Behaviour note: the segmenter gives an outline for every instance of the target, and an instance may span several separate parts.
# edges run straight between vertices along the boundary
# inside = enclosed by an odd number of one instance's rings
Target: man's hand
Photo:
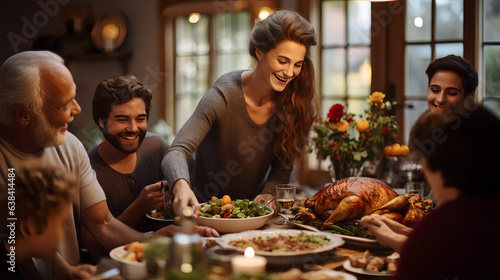
[[[69,279],[91,279],[92,277],[96,272],[96,267],[89,264],[83,264],[75,266],[70,266],[69,271]]]
[[[181,231],[181,227],[174,225],[170,225],[165,227],[164,227],[154,232],[153,235],[158,236],[172,236],[176,233],[180,232]],[[203,237],[220,237],[219,233],[216,230],[209,227],[203,226],[196,226],[196,230],[199,235]]]
[[[139,195],[136,200],[137,205],[143,209],[144,209],[143,213],[156,209],[163,208],[163,196],[161,188],[161,184],[162,183],[158,182],[144,187]]]
[[[194,206],[194,215],[198,217],[201,209],[201,206],[198,201],[194,193],[186,180],[180,178],[174,185],[172,189],[172,193],[174,197],[173,204],[173,209],[176,214],[177,215],[181,214],[183,209],[188,206]]]
[[[198,234],[203,237],[220,237],[220,235],[216,230],[209,227],[203,226],[197,226],[196,229]]]
[[[97,269],[96,267],[89,264],[85,264],[73,266],[67,263],[58,252],[52,260],[52,267],[53,277],[57,279],[90,279],[96,273]]]

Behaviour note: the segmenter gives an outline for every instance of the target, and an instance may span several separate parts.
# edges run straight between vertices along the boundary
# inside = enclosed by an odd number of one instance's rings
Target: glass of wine
[[[295,202],[296,190],[296,185],[286,184],[275,185],[276,191],[276,203],[279,208],[279,213],[283,215],[284,213],[284,215],[288,214],[288,210],[291,209]],[[287,219],[283,219],[285,220],[275,222],[276,225],[288,225],[289,223]]]

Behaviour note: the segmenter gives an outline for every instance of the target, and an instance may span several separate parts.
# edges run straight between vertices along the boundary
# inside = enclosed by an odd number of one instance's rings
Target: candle
[[[231,259],[231,263],[233,274],[237,275],[245,273],[246,274],[264,274],[267,263],[267,258],[260,256],[255,256],[254,249],[251,247],[247,247],[244,252],[244,256],[236,256]]]

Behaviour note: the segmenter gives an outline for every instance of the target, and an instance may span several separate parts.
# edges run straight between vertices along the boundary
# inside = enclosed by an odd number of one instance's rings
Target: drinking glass
[[[426,183],[424,182],[407,182],[405,186],[405,189],[406,193],[414,193],[420,195],[420,196],[423,200],[424,198]]]
[[[288,214],[288,210],[291,209],[295,202],[296,190],[296,185],[286,184],[275,185],[276,191],[276,203],[279,208],[279,213],[282,214]],[[275,222],[276,225],[288,225],[289,223],[287,219],[283,219],[285,220]]]

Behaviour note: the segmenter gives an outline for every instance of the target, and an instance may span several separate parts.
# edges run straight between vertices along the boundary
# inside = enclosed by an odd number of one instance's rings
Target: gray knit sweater
[[[274,193],[275,184],[287,183],[292,170],[283,168],[279,159],[275,156],[272,146],[273,140],[276,134],[282,128],[277,126],[274,116],[264,124],[259,125],[255,124],[248,114],[241,84],[241,71],[234,71],[221,76],[201,99],[194,113],[182,127],[162,161],[162,169],[170,187],[179,179],[184,179],[188,181],[200,202],[208,201],[213,196],[221,197],[227,194],[233,199],[242,198],[252,199],[260,193]]]

